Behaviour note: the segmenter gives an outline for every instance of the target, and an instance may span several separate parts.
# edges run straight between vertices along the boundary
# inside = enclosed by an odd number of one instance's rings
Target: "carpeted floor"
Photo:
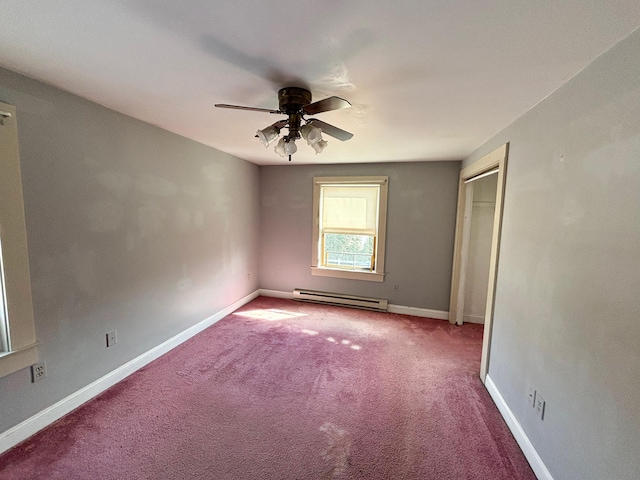
[[[298,303],[287,300],[260,297],[0,457],[0,479],[93,479],[404,479],[527,480],[536,478],[478,377],[482,332],[482,325],[452,326],[446,321]]]

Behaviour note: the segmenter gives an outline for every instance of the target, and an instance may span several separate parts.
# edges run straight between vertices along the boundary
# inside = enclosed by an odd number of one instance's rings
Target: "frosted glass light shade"
[[[306,140],[308,144],[312,146],[318,142],[322,140],[321,132],[322,133],[321,129],[308,123],[300,129],[301,136]]]
[[[315,150],[316,154],[321,153],[328,143],[328,142],[322,139],[311,145],[314,150]]]
[[[285,146],[286,144],[284,138],[280,138],[279,142],[277,144],[274,149],[275,152],[282,157],[286,156],[287,154],[285,151]]]
[[[279,133],[279,129],[273,125],[261,130],[256,131],[256,135],[262,144],[266,147],[274,140],[278,137]]]
[[[294,141],[290,140],[289,142],[285,142],[284,149],[286,155],[292,155],[297,151],[297,147]]]

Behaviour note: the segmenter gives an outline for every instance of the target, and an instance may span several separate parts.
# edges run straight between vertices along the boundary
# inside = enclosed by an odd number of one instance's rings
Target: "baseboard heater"
[[[386,299],[380,299],[334,293],[309,290],[295,289],[293,292],[293,300],[341,306],[378,311],[387,311],[388,303]]]

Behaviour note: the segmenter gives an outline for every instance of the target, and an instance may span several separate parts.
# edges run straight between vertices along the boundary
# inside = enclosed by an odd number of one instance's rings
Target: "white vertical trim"
[[[462,235],[462,241],[460,255],[459,280],[458,286],[457,299],[455,314],[456,324],[461,325],[463,324],[466,291],[467,273],[470,243],[471,239],[471,231],[473,207],[474,184],[466,185],[466,181],[464,186],[461,182],[461,188],[465,188],[464,199],[464,203]]]
[[[494,304],[499,258],[500,245],[504,199],[509,144],[505,144],[500,148],[489,154],[490,159],[499,167],[498,175],[492,239],[490,256],[489,277],[487,288],[487,297],[485,313],[485,324],[481,357],[481,363],[480,374],[481,378],[485,378],[488,372],[490,357],[490,351],[493,322]]]
[[[485,376],[485,385],[494,402],[528,461],[538,480],[554,480],[547,468],[512,411],[509,407],[496,386],[488,374]]]
[[[257,290],[220,311],[153,348],[105,375],[92,383],[84,387],[6,431],[0,434],[0,453],[10,449],[96,396],[122,380],[141,368],[217,322],[242,306],[254,299],[260,294]]]

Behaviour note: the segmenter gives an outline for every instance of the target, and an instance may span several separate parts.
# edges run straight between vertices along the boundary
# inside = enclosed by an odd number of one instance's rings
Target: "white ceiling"
[[[320,114],[316,117],[353,133],[355,138],[343,143],[328,136],[329,146],[319,155],[301,141],[294,163],[336,163],[394,161],[450,160],[463,158],[541,100],[640,25],[639,0],[437,0],[395,1],[379,0],[321,1],[209,0],[119,0],[0,1],[0,65],[257,164],[288,163],[254,138],[255,132],[281,118],[264,113],[213,108],[215,102],[277,109],[277,89],[291,84],[310,87],[314,101],[333,95],[349,99],[353,108]]]

